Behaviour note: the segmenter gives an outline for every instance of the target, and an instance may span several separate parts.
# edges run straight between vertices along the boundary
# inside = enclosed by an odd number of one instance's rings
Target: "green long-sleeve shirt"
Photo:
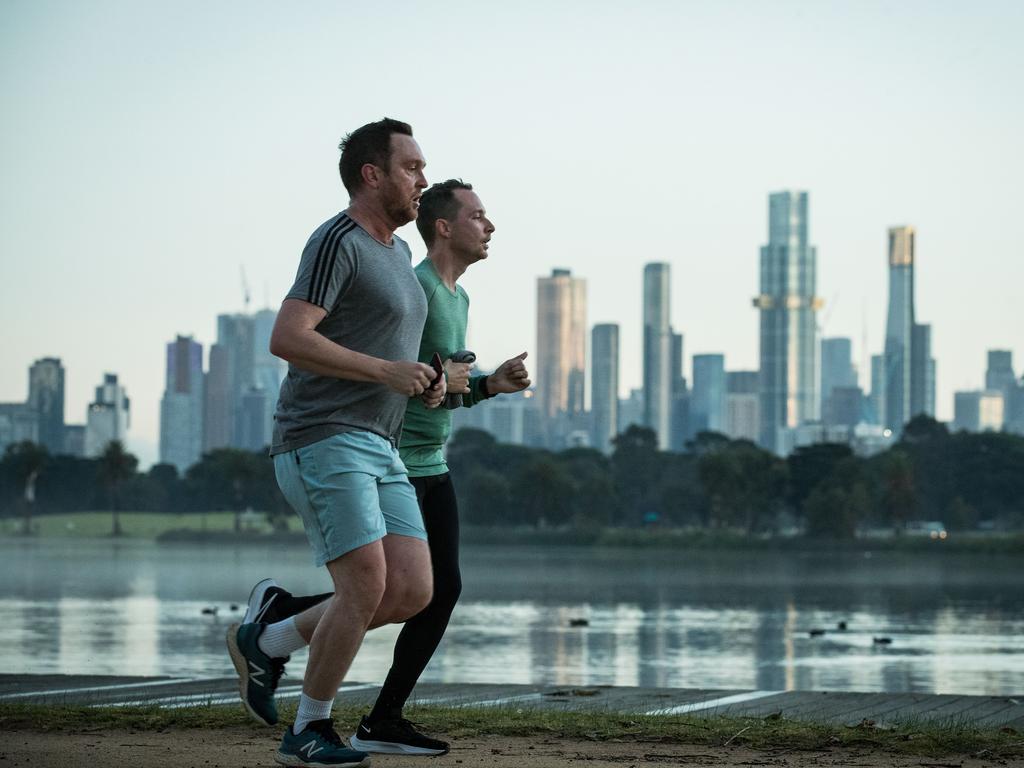
[[[469,297],[463,288],[457,284],[454,292],[450,291],[438,275],[429,257],[416,266],[415,273],[426,295],[428,310],[419,351],[419,361],[429,363],[436,351],[444,361],[457,351],[464,349],[469,305]],[[451,412],[442,405],[429,410],[417,396],[409,400],[405,414],[400,446],[400,455],[411,477],[439,475],[449,471],[442,451],[451,431]],[[481,389],[482,376],[470,377],[469,393],[462,396],[463,406],[470,407],[485,399]]]

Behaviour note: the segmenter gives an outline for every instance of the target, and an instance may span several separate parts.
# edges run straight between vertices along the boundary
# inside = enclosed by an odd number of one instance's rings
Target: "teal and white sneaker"
[[[300,734],[294,734],[291,727],[286,729],[281,745],[275,757],[276,763],[286,766],[306,766],[316,768],[363,768],[370,765],[369,755],[363,752],[348,748],[334,729],[331,719],[321,719],[309,723]]]
[[[248,713],[264,725],[274,725],[279,721],[274,698],[274,694],[288,658],[271,658],[260,649],[257,641],[267,625],[260,623],[242,624],[233,624],[228,628],[226,639],[229,653],[239,677],[239,687],[241,699]]]

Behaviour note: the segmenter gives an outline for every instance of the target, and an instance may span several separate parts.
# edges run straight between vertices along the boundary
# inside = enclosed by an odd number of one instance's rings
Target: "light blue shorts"
[[[414,489],[409,483],[406,468],[392,444],[381,436],[365,431],[351,431],[332,436],[312,444],[274,456],[276,480],[286,499],[302,520],[317,567],[381,538],[386,534],[404,535],[423,539],[427,537]]]

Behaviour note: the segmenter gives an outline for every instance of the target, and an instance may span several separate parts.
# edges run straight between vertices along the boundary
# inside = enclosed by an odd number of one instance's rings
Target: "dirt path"
[[[425,768],[552,768],[576,764],[590,768],[630,768],[641,765],[688,766],[784,766],[790,768],[877,766],[892,768],[987,768],[991,766],[1024,766],[1024,760],[992,760],[956,757],[931,758],[890,756],[873,750],[841,749],[815,752],[755,751],[740,747],[708,747],[647,742],[600,742],[546,738],[473,737],[458,740],[450,754],[436,758],[416,758],[380,755],[372,757],[375,768],[418,766]],[[127,768],[246,768],[276,766],[272,759],[279,740],[268,732],[266,736],[239,729],[211,729],[146,732],[107,730],[80,730],[64,734],[29,731],[10,731],[0,734],[0,768],[75,768],[79,766]]]

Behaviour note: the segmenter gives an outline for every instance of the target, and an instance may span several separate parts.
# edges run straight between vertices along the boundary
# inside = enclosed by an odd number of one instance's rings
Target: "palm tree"
[[[9,446],[3,458],[3,463],[9,466],[20,490],[20,501],[23,513],[23,533],[27,535],[32,532],[32,519],[35,503],[35,487],[37,478],[50,457],[45,448],[30,441],[26,441]]]
[[[124,481],[134,476],[139,460],[133,455],[125,451],[123,444],[118,439],[110,442],[99,460],[99,465],[98,469],[101,482],[106,489],[112,512],[112,536],[118,537],[123,535],[119,516],[121,487]]]

